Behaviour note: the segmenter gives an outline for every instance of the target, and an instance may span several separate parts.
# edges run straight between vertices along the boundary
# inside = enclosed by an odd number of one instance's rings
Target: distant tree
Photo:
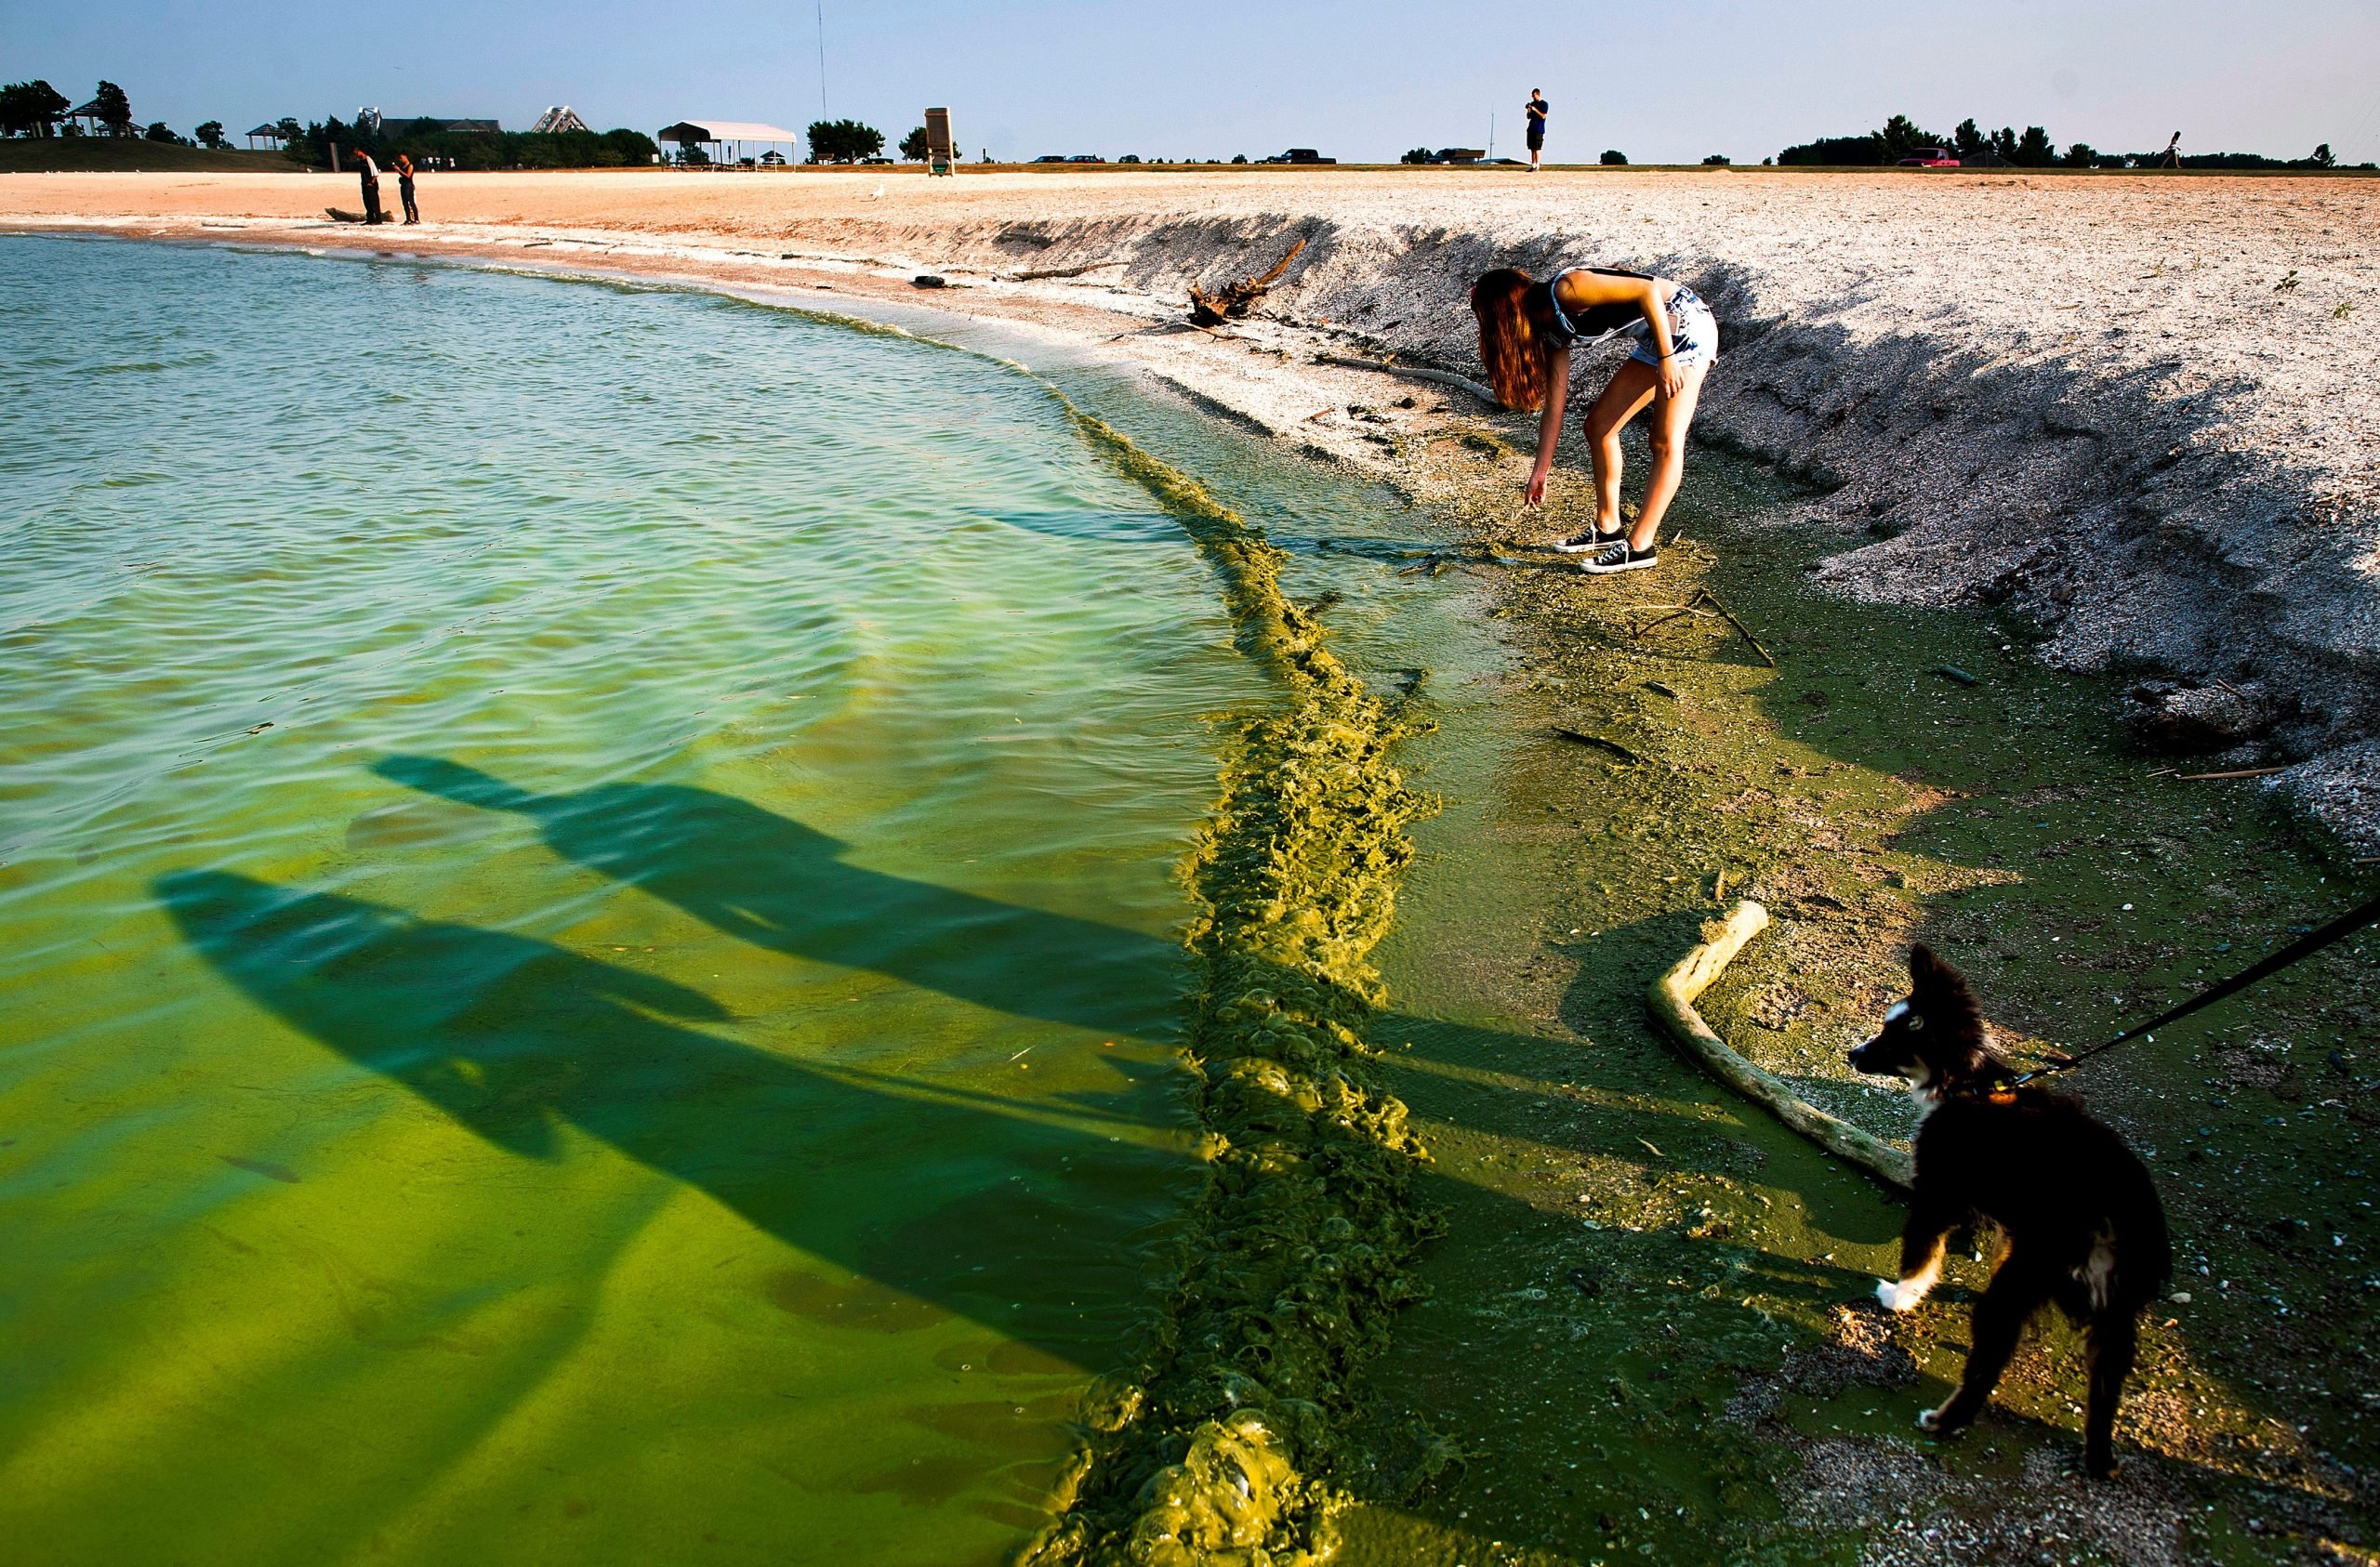
[[[1617,150],[1606,150],[1600,155],[1599,164],[1608,166],[1626,166],[1629,160],[1624,153]]]
[[[1117,161],[1119,165],[1141,165],[1144,161],[1139,154],[1127,153],[1118,157]]]
[[[909,161],[921,162],[928,158],[930,147],[926,127],[919,125],[907,134],[899,144],[898,150],[902,157]]]
[[[222,150],[229,145],[224,134],[222,124],[218,121],[209,121],[201,124],[194,129],[199,144],[210,149]]]
[[[164,121],[152,123],[144,133],[146,140],[178,145],[181,139]]]
[[[853,164],[879,153],[885,140],[881,133],[854,119],[813,122],[806,130],[813,162]]]
[[[1427,165],[1435,159],[1435,152],[1427,147],[1418,147],[1409,150],[1403,154],[1400,161],[1407,165]]]
[[[1960,123],[1953,132],[1951,147],[1956,156],[1963,161],[1974,161],[1990,146],[1989,138],[1979,129],[1975,120],[1970,117]]]
[[[633,128],[619,127],[603,133],[601,138],[605,145],[619,154],[624,165],[651,165],[660,150],[652,138]]]
[[[2089,168],[2096,165],[2097,152],[2086,143],[2077,142],[2070,146],[2060,161],[2063,166],[2074,168]]]
[[[300,140],[304,135],[304,127],[295,117],[284,116],[277,121],[274,127],[286,146]]]
[[[1844,138],[1821,138],[1812,142],[1785,148],[1777,157],[1776,163],[1787,165],[1872,165],[1882,161],[1881,145],[1874,134]]]
[[[1714,153],[1705,157],[1702,161],[1703,166],[1731,166],[1732,159],[1726,155]]]
[[[53,136],[57,120],[72,105],[69,99],[43,79],[0,86],[0,134],[46,138]]]
[[[2033,125],[2027,128],[2018,141],[2010,161],[2021,166],[2044,167],[2052,165],[2056,160],[2056,151],[2043,127]]]
[[[1923,130],[1906,115],[1895,114],[1889,118],[1884,126],[1873,134],[1879,149],[1878,163],[1894,163],[1911,154],[1919,149],[1944,145],[1944,139]]]
[[[2003,126],[1989,138],[1989,149],[2003,161],[2012,163],[2016,161],[2018,140],[2012,127]]]
[[[125,137],[133,134],[132,115],[125,90],[115,84],[101,79],[97,87],[93,101],[99,120],[112,136]]]

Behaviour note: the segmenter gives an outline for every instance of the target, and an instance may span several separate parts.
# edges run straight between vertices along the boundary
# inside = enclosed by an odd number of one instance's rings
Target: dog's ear
[[[1963,985],[1964,981],[1956,971],[1921,942],[1911,946],[1908,964],[1913,990],[1922,991],[1937,986],[1947,981]]]
[[[1910,962],[1913,994],[1946,1012],[1980,1021],[1980,1007],[1962,974],[1922,943],[1912,946]]]

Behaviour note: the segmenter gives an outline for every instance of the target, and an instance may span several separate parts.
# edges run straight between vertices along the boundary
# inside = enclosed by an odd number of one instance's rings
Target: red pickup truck
[[[1937,147],[1916,149],[1909,155],[1898,160],[1896,166],[1929,168],[1956,168],[1961,166],[1960,161],[1949,150]]]

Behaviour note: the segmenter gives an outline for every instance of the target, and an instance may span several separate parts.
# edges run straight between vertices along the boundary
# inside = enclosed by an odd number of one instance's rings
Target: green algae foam
[[[17,349],[0,368],[0,1536],[38,1560],[999,1560],[1031,1540],[1078,1481],[1078,1416],[1141,1344],[1211,1175],[1198,1109],[1218,1090],[1183,1054],[1231,1000],[1177,866],[1213,865],[1217,770],[1257,743],[1216,716],[1278,707],[1283,657],[1304,671],[1289,713],[1365,758],[1387,742],[1360,691],[1252,625],[1236,575],[1042,384],[982,358],[704,296],[442,270],[54,240],[4,240],[0,299]],[[1355,1016],[1386,892],[1363,886],[1341,932],[1312,1028],[1335,1038]],[[1409,803],[1382,776],[1383,857]]]

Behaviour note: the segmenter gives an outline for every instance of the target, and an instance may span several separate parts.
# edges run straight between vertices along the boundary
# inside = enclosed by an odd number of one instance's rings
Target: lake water
[[[40,1561],[996,1560],[1038,1525],[1078,1393],[1122,1353],[1195,1167],[1171,1079],[1185,904],[1171,873],[1215,790],[1214,715],[1267,699],[1263,676],[1234,652],[1212,574],[1172,521],[1078,438],[1043,384],[989,359],[715,296],[434,268],[54,240],[0,240],[0,1540]],[[1243,505],[1289,507],[1264,461],[1162,408],[1125,409],[1214,461]],[[1306,483],[1293,507],[1302,525],[1378,528],[1372,492]],[[1396,579],[1368,562],[1348,613],[1382,623]]]

